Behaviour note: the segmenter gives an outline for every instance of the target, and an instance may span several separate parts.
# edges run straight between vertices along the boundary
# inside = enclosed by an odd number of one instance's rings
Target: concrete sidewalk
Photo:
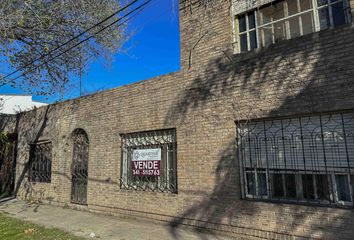
[[[30,205],[26,202],[14,199],[6,202],[0,203],[0,211],[9,213],[16,218],[28,221],[48,227],[53,227],[61,229],[71,233],[77,236],[89,238],[91,233],[95,233],[95,239],[114,240],[134,240],[138,239],[145,240],[155,240],[159,239],[166,240],[183,240],[181,239],[195,240],[199,239],[206,240],[218,239],[219,240],[227,240],[233,238],[204,233],[195,232],[190,229],[176,228],[173,235],[171,229],[168,225],[157,224],[135,220],[103,215],[88,212],[65,209],[61,207],[46,205],[38,205],[36,204]]]

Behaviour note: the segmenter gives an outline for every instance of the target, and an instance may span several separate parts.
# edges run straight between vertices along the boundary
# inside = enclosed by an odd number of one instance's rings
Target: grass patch
[[[61,230],[53,228],[46,228],[42,226],[34,224],[24,221],[15,219],[6,214],[0,212],[0,239],[3,240],[82,240],[84,239],[69,234]]]

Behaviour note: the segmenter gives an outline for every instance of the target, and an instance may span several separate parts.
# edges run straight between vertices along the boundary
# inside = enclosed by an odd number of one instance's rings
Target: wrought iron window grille
[[[126,190],[149,191],[156,192],[177,193],[177,150],[176,133],[175,129],[170,129],[166,130],[160,130],[135,133],[121,134],[121,149],[122,153],[121,162],[121,169],[120,188]],[[146,175],[136,174],[134,173],[133,164],[133,153],[142,150],[155,150],[160,149],[161,154],[159,164],[159,174]]]
[[[39,142],[35,143],[30,143],[30,151],[29,174],[29,181],[33,182],[50,183],[51,183],[51,178],[52,156],[52,143],[50,142]]]
[[[339,206],[353,206],[354,180],[354,112],[348,112],[320,114],[276,119],[260,119],[237,122],[237,150],[240,167],[242,197],[248,199],[279,201],[283,202],[310,203]]]
[[[86,205],[87,203],[87,197],[88,175],[88,170],[89,148],[89,139],[87,133],[82,129],[75,129],[72,134],[73,146],[73,157],[71,167],[71,203]]]

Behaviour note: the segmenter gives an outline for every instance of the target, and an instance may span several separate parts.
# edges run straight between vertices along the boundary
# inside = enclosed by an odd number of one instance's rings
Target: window
[[[71,203],[79,204],[83,205],[87,205],[88,172],[89,150],[90,144],[88,136],[85,130],[81,129],[82,128],[78,128],[73,131],[71,135],[73,142],[73,149],[71,169]]]
[[[292,202],[309,202],[336,205],[353,205],[354,173],[354,112],[324,114],[280,119],[243,121],[237,122],[238,157],[240,161],[243,198],[254,199],[277,200]]]
[[[122,189],[132,190],[151,191],[177,193],[176,154],[176,131],[172,129],[173,130],[164,130],[135,133],[121,134],[122,142],[121,180],[120,185]]]
[[[46,142],[42,143],[38,143],[30,144],[30,155],[29,176],[29,180],[33,182],[37,182],[50,183],[51,181],[51,175],[52,153],[52,144],[49,142]]]
[[[329,28],[339,26],[349,22],[350,15],[347,9],[349,9],[347,0],[284,0],[280,1],[274,1],[255,10],[235,16],[236,37],[235,41],[237,42],[238,52],[245,52],[256,48],[268,46],[282,40],[293,38]]]

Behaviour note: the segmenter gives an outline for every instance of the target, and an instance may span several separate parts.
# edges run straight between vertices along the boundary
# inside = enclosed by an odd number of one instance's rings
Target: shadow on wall
[[[48,124],[48,116],[52,106],[48,105],[39,109],[35,108],[34,110],[27,112],[20,113],[15,115],[8,116],[1,118],[0,127],[1,131],[5,131],[19,135],[16,148],[18,150],[22,150],[27,151],[29,147],[29,143],[33,142],[37,142],[43,135],[43,133]],[[34,192],[38,195],[43,196],[45,192],[37,193],[34,189],[31,182],[26,179],[26,175],[29,169],[31,164],[30,159],[28,154],[23,155],[24,160],[21,155],[16,152],[17,157],[21,157],[21,159],[16,159],[16,172],[16,176],[14,186],[13,195],[16,196],[18,195],[20,191],[24,191],[25,199],[28,199],[30,195],[34,193]]]
[[[197,117],[214,121],[207,109],[213,109],[222,121],[217,123],[263,117],[271,117],[311,113],[354,108],[354,70],[352,66],[354,59],[354,28],[350,26],[344,26],[334,30],[328,30],[279,43],[257,52],[251,52],[237,55],[225,54],[211,61],[199,75],[186,77],[192,81],[179,96],[169,110],[165,120],[166,126],[183,124],[194,113],[198,113]],[[238,164],[235,151],[236,144],[233,140],[229,145],[218,154],[219,158],[215,172],[216,181],[212,193],[200,202],[196,202],[172,221],[170,226],[175,227],[182,225],[195,225],[195,229],[204,228],[215,229],[215,222],[219,227],[224,225],[234,227],[242,232],[257,235],[252,229],[268,230],[268,234],[277,233],[312,237],[336,239],[339,228],[344,240],[353,234],[352,211],[341,209],[333,209],[321,207],[316,208],[296,205],[261,203],[240,200],[240,196],[234,197],[230,190],[240,185]],[[177,239],[181,239],[175,229],[171,227],[171,234]]]
[[[231,50],[225,51],[224,55],[210,61],[203,72],[196,76],[187,74],[187,78],[193,79],[170,109],[165,119],[166,126],[173,118],[182,123],[190,111],[205,107],[216,101],[222,101],[224,110],[228,116],[235,120],[288,114],[320,112],[340,108],[353,108],[354,72],[352,65],[354,58],[350,51],[354,49],[354,29],[348,25],[336,30],[328,30],[281,42],[267,48],[257,51],[233,55]],[[345,32],[345,36],[338,34],[338,30]],[[333,102],[334,98],[339,100],[337,104]]]
[[[5,114],[1,114],[0,119],[0,131],[1,135],[0,144],[0,200],[5,201],[12,198],[14,194],[14,177],[15,179],[14,173],[16,164],[17,134],[12,131],[8,131],[10,127],[8,126],[13,126],[13,124],[17,122],[17,116]],[[15,124],[16,129],[17,124]]]
[[[28,149],[28,144],[32,142],[37,142],[43,135],[43,133],[48,124],[48,116],[52,107],[49,105],[41,108],[45,110],[34,109],[33,111],[17,115],[16,127],[15,130],[18,134],[24,135],[27,137],[19,137],[18,149]],[[44,196],[44,191],[37,193],[35,189],[33,188],[32,183],[25,178],[29,170],[31,164],[31,160],[28,154],[26,153],[27,159],[20,159],[16,161],[21,165],[16,169],[20,169],[20,173],[15,174],[17,175],[15,186],[15,197],[21,189],[21,185],[23,187],[24,195],[25,199],[29,199],[31,195],[35,193],[40,196]],[[21,120],[21,124],[19,123]]]
[[[41,199],[50,201],[54,200],[56,196],[47,192],[49,185],[38,184],[34,182],[29,181],[28,174],[31,164],[29,144],[43,140],[47,140],[50,139],[56,147],[58,142],[66,142],[63,151],[64,153],[66,151],[65,147],[69,146],[73,147],[68,142],[72,140],[70,136],[63,136],[59,137],[58,116],[62,116],[65,108],[55,105],[46,106],[26,112],[21,113],[4,118],[0,118],[0,127],[1,131],[9,132],[18,134],[18,154],[16,171],[16,180],[14,190],[14,195],[29,200],[37,201]],[[71,175],[66,172],[66,166],[64,166],[62,171],[52,171],[52,175],[60,176],[63,179],[71,181]],[[118,183],[110,178],[101,179],[89,178],[89,182],[95,182],[104,184],[117,185]],[[74,99],[73,104],[68,106],[70,111],[79,111],[77,104]],[[53,157],[56,158],[57,152],[53,152]],[[69,157],[69,164],[71,164],[72,159]],[[91,98],[89,96],[85,98]]]
[[[0,201],[3,199],[7,199],[12,198],[14,189],[14,174],[16,158],[16,148],[17,138],[16,134],[3,134],[3,131],[1,131],[0,142]]]
[[[217,168],[215,172],[216,177],[215,181],[216,183],[211,194],[189,208],[179,216],[177,217],[170,223],[172,236],[176,239],[182,239],[179,235],[179,233],[176,228],[181,225],[195,226],[195,230],[205,229],[216,230],[220,228],[220,224],[232,226],[237,216],[241,217],[240,209],[236,201],[240,198],[231,192],[235,190],[235,186],[238,186],[239,182],[238,175],[239,177],[237,163],[235,157],[234,143],[232,141],[225,150],[221,153]],[[252,215],[257,212],[257,208],[249,208],[247,212]],[[248,230],[246,225],[242,224],[237,227]]]

